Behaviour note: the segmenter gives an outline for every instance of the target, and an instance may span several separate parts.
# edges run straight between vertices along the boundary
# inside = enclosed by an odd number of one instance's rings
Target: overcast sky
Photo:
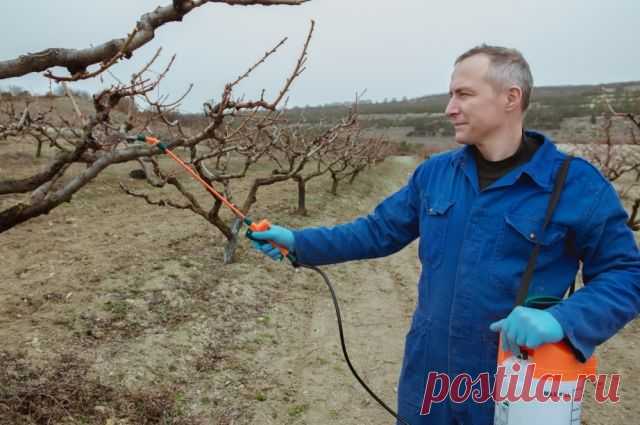
[[[530,63],[536,85],[591,84],[608,82],[640,80],[640,0],[538,0],[534,1],[486,0],[429,1],[423,0],[313,0],[301,6],[245,7],[209,4],[193,11],[180,23],[172,23],[159,28],[153,41],[137,51],[131,60],[113,67],[111,72],[125,80],[152,55],[158,47],[163,46],[162,64],[177,53],[176,62],[161,91],[176,96],[194,82],[195,88],[183,104],[182,111],[199,111],[203,102],[220,96],[224,83],[234,79],[283,37],[290,37],[283,49],[239,87],[237,94],[257,98],[262,89],[274,97],[294,64],[312,19],[316,20],[316,32],[310,47],[307,69],[292,88],[289,105],[315,105],[352,99],[356,91],[367,89],[366,98],[374,100],[419,96],[447,92],[453,60],[463,51],[482,42],[511,46],[521,50]],[[171,0],[68,0],[60,1],[23,0],[4,3],[0,19],[0,60],[12,59],[22,54],[52,47],[82,48],[126,35],[140,16],[158,6],[170,4]],[[0,86],[19,85],[37,92],[46,92],[49,81],[37,73],[19,78],[0,81]],[[99,83],[74,83],[74,88],[95,91]],[[111,84],[113,79],[106,75],[103,84]]]

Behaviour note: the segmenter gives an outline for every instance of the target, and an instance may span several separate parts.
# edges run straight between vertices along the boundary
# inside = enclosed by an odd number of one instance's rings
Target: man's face
[[[452,74],[449,93],[451,98],[445,111],[454,126],[456,142],[463,144],[478,144],[495,134],[498,128],[505,124],[506,113],[505,108],[507,101],[507,90],[499,91],[485,79],[490,62],[487,56],[479,54],[465,59],[456,65]]]

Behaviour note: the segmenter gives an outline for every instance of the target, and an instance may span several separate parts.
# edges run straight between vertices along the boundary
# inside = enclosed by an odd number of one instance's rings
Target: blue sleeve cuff
[[[294,240],[294,253],[298,262],[305,265],[312,265],[314,266],[319,264],[314,263],[313,259],[308,256],[309,250],[304,248],[307,240],[304,236],[305,229],[300,230],[293,230]]]
[[[310,227],[294,231],[294,239],[295,253],[298,263],[311,266],[318,266],[330,264],[334,264],[350,260],[352,258],[344,258],[344,252],[340,253],[340,247],[334,245],[350,245],[338,236],[332,239],[329,236],[332,229],[323,227]],[[349,253],[357,257],[357,252],[349,249]]]
[[[563,302],[544,310],[550,313],[560,324],[563,330],[565,336],[564,340],[571,348],[579,361],[584,362],[592,356],[595,350],[595,346],[589,345],[581,342],[576,336],[574,332],[574,327],[572,324],[570,319],[563,308]]]

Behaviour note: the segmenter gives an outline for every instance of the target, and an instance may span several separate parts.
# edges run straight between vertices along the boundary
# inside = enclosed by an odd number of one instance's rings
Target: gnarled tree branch
[[[152,11],[141,16],[136,25],[136,29],[132,37],[113,39],[97,46],[83,49],[51,48],[39,52],[22,55],[14,59],[0,61],[0,79],[22,76],[34,72],[42,72],[57,66],[67,68],[72,78],[88,73],[87,68],[91,65],[100,63],[109,64],[115,57],[117,61],[121,57],[130,58],[133,52],[148,43],[154,38],[156,29],[168,23],[181,21],[183,16],[195,9],[207,3],[224,3],[230,5],[262,5],[266,6],[277,5],[299,5],[309,0],[190,0],[185,1],[175,1],[170,5],[159,7]],[[108,68],[103,66],[102,72]]]

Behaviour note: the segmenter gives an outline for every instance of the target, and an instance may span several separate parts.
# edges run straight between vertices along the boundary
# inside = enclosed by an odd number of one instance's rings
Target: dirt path
[[[415,283],[417,279],[417,267],[409,267],[417,259],[414,245],[388,259],[364,262],[350,265],[339,272],[340,265],[332,269],[340,296],[346,330],[347,348],[355,368],[372,389],[395,410],[397,379],[401,362],[404,338],[414,303]],[[391,419],[386,414],[365,392],[352,375],[343,359],[342,352],[337,338],[336,321],[332,306],[326,298],[314,302],[309,334],[310,355],[297,359],[301,367],[300,386],[306,390],[302,398],[310,407],[304,418],[306,424],[389,424]]]
[[[339,341],[335,311],[328,290],[320,277],[308,270],[301,270],[291,275],[289,305],[280,307],[271,317],[274,322],[285,323],[277,336],[285,340],[281,346],[286,350],[270,353],[264,366],[273,370],[271,378],[284,385],[271,393],[271,401],[256,409],[256,416],[262,424],[389,424],[391,419],[368,395],[351,374],[343,357]],[[397,380],[402,356],[404,338],[415,302],[415,287],[419,271],[415,242],[393,256],[382,259],[355,262],[323,267],[331,279],[339,299],[347,347],[352,363],[361,376],[379,396],[395,409]],[[415,165],[415,161],[405,158],[394,158],[385,169],[385,186],[358,198],[358,202],[349,214],[355,216],[369,212],[384,196],[399,188]],[[306,225],[330,225],[352,218],[340,214],[344,200],[340,200],[321,216]],[[291,306],[302,308],[304,314],[293,323],[287,321]],[[380,181],[373,176],[366,178]]]

